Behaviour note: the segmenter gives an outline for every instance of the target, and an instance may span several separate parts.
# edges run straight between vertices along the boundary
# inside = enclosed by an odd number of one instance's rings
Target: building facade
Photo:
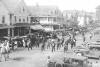
[[[100,21],[100,6],[97,6],[96,9],[96,19],[99,23]]]
[[[9,15],[10,17],[9,12],[2,2],[0,2],[0,24],[5,24],[10,25],[10,22]]]
[[[51,31],[55,29],[53,28],[55,24],[56,25],[60,25],[58,24],[62,22],[60,21],[62,18],[62,14],[60,10],[59,11],[58,7],[54,6],[38,6],[40,5],[36,6],[30,8],[32,15],[30,15],[34,18],[32,19],[37,19],[44,28],[46,30],[51,30]],[[32,22],[34,22],[33,20]]]
[[[30,12],[29,12],[25,3],[24,0],[13,0],[5,1],[7,0],[3,0],[1,1],[3,5],[4,5],[7,10],[4,11],[7,12],[8,10],[8,14],[6,13],[5,12],[7,19],[4,20],[8,22],[5,24],[8,24],[11,28],[11,26],[14,27],[8,30],[9,36],[17,36],[27,34],[28,32],[27,26],[29,25],[30,21],[30,17],[29,16]],[[1,12],[0,14],[2,14]]]
[[[84,26],[85,26],[95,21],[95,13],[83,11],[73,10],[67,10],[63,12],[63,17],[64,15],[66,22],[68,20],[72,20],[73,22],[77,21],[79,25]]]
[[[49,29],[53,29],[51,30],[55,29],[53,27],[54,25],[58,25],[58,22],[60,22],[59,20],[63,19],[62,18],[60,10],[59,11],[58,7],[50,6],[27,6],[25,2],[23,1],[25,0],[11,0],[5,1],[7,0],[2,0],[1,2],[0,0],[0,5],[3,5],[1,6],[0,7],[1,11],[0,12],[0,24],[4,24],[8,25],[8,27],[6,26],[7,31],[7,35],[10,36],[18,36],[28,34],[30,31],[29,32],[30,26],[31,25],[35,24],[33,23],[38,23],[42,25],[43,27],[44,25],[44,28],[48,30]],[[4,28],[0,26],[0,27],[4,29]],[[33,29],[35,27],[34,25]]]
[[[4,4],[0,1],[0,37],[5,36],[7,36],[9,32],[8,33],[8,28],[10,27],[8,27],[10,24],[10,16],[9,11]]]

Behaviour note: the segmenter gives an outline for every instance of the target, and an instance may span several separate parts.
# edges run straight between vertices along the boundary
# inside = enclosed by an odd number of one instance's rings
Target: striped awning
[[[13,24],[13,26],[18,27],[23,27],[30,26],[30,24],[28,23],[15,23],[17,24]]]
[[[44,28],[40,25],[31,25],[30,28],[34,30],[44,30]]]

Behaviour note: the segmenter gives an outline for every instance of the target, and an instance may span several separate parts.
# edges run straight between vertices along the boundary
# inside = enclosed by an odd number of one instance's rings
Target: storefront
[[[12,36],[12,30],[13,26],[9,26],[5,24],[0,24],[0,37],[8,36]]]
[[[13,31],[14,29],[14,36],[23,36],[29,33],[29,29],[30,25],[29,23],[17,23],[12,26],[14,26]]]

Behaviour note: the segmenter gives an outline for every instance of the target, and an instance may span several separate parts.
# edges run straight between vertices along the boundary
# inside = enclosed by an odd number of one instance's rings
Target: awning
[[[0,29],[3,29],[14,28],[13,26],[3,26],[5,27],[0,27]]]
[[[17,23],[12,26],[19,27],[26,27],[31,25],[28,23]]]
[[[33,25],[29,27],[32,29],[37,30],[44,30],[44,28],[40,25]]]
[[[0,29],[2,29],[13,28],[13,26],[8,25],[4,24],[0,24]]]
[[[47,32],[50,32],[55,30],[51,28],[49,28],[43,27],[45,28],[43,29]]]
[[[39,24],[40,23],[17,23],[12,25],[15,27],[28,27]]]

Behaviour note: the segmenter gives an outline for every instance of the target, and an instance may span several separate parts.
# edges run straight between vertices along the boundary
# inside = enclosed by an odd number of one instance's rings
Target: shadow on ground
[[[26,59],[23,57],[16,57],[12,59],[16,61],[22,61]]]
[[[13,51],[16,52],[17,52],[25,50],[25,48],[18,48]]]

